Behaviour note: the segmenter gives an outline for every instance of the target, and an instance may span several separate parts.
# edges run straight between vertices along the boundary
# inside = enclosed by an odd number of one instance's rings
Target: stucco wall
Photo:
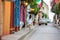
[[[0,35],[2,35],[3,29],[2,30],[3,24],[3,8],[2,1],[0,0]]]
[[[49,14],[49,9],[48,5],[44,2],[43,1],[43,5],[41,9],[42,12],[45,13]]]
[[[11,11],[10,13],[11,7],[11,2],[7,1],[5,1],[4,4],[4,15],[3,19],[4,17],[3,22],[3,33],[4,35],[8,35],[10,32],[10,15]]]

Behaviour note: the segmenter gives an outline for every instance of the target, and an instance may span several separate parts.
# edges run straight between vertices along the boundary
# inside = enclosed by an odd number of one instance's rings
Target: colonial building
[[[43,4],[40,10],[44,13],[48,15],[49,15],[49,8],[47,4],[43,1]]]

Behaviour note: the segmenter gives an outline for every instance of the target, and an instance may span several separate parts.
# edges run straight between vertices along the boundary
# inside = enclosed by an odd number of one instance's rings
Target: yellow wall
[[[3,33],[4,35],[8,35],[10,32],[10,7],[11,9],[10,5],[11,7],[11,2],[5,1],[4,4],[4,14],[3,25]]]

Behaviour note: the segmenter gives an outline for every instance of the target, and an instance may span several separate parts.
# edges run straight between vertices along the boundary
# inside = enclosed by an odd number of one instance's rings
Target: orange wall
[[[1,0],[0,1],[1,3]]]
[[[3,35],[8,35],[10,32],[10,14],[11,2],[5,1],[4,4],[4,14],[3,25]]]
[[[2,4],[1,0],[0,1],[0,40],[1,40],[2,30],[2,5],[1,2]]]

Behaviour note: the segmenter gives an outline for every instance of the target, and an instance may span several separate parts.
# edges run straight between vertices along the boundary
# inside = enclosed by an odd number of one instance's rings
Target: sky
[[[53,20],[54,13],[51,12],[50,0],[43,0],[49,7],[49,20],[50,18],[52,22]]]

